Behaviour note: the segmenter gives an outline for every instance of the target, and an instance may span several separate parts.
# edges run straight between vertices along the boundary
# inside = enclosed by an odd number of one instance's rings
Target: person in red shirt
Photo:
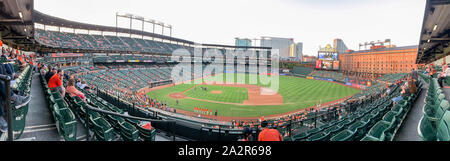
[[[261,123],[261,127],[264,129],[259,133],[258,140],[259,141],[281,141],[283,140],[281,135],[278,130],[274,129],[271,129],[267,127],[268,123],[267,121],[262,121]]]
[[[64,74],[63,70],[59,69],[58,69],[56,74],[53,75],[50,79],[48,83],[48,86],[50,89],[55,88],[59,91],[62,97],[64,98],[66,90],[65,89],[62,82],[62,77],[63,79]]]

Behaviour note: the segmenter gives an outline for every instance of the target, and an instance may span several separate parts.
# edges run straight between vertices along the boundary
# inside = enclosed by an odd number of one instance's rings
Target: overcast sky
[[[267,36],[293,38],[295,42],[303,42],[304,46],[303,52],[307,55],[316,55],[319,47],[331,44],[334,38],[341,38],[350,49],[358,50],[358,44],[362,42],[382,40],[389,38],[396,46],[417,45],[424,15],[425,0],[296,0],[169,0],[35,0],[34,5],[35,9],[44,13],[54,16],[75,21],[100,25],[115,26],[115,12],[136,14],[146,18],[158,20],[173,26],[172,36],[200,43],[234,45],[234,37],[251,38],[259,38],[263,36]],[[119,27],[129,27],[129,21],[119,20]],[[141,29],[141,23],[135,22],[132,28]],[[159,33],[161,28],[156,28]],[[169,34],[167,29],[164,34]],[[151,31],[151,27],[145,29]]]

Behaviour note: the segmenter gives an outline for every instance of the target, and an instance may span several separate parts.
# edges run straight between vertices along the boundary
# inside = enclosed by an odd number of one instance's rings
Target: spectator
[[[418,77],[418,74],[417,69],[416,71],[413,67],[411,74],[414,80],[415,78],[417,81]]]
[[[75,80],[74,79],[70,79],[67,85],[66,89],[69,94],[73,97],[77,96],[81,98],[84,101],[86,101],[85,95],[81,92],[76,89],[74,85],[75,84]]]
[[[6,90],[5,82],[1,81],[0,82],[0,126],[0,131],[2,132],[6,132],[8,128],[7,125],[7,123],[5,119],[4,111],[3,107],[6,102],[5,101],[7,97]],[[21,106],[25,104],[31,100],[31,95],[25,96],[21,96],[17,94],[15,94],[11,89],[10,97],[12,101],[13,101],[15,106]],[[4,75],[8,75],[4,65],[2,63],[0,66],[0,74]]]
[[[446,81],[447,79],[447,83],[448,83],[450,82],[450,63],[446,65],[448,66],[447,67],[445,71],[445,76],[444,74]],[[450,84],[446,84],[448,85]]]
[[[409,91],[411,90],[408,90],[406,84],[402,86],[401,87],[402,90],[400,96],[397,97],[393,99],[394,103],[394,105],[403,99],[410,96],[408,95],[410,94]]]
[[[76,86],[81,89],[81,83],[82,85],[81,79],[78,79],[76,83]]]
[[[237,140],[240,141],[252,141],[250,140],[252,135],[252,130],[250,128],[246,127],[243,131],[243,135],[241,139]]]
[[[445,78],[445,73],[444,72],[440,72],[438,76],[438,83],[441,88],[443,87],[443,81]]]
[[[89,88],[86,83],[85,81],[82,81],[79,87],[81,89],[89,89]]]
[[[411,94],[416,93],[417,89],[416,84],[414,81],[413,77],[410,77],[409,81],[408,79],[409,93]]]
[[[263,129],[259,134],[258,141],[281,141],[283,140],[281,134],[275,129],[271,129],[267,127],[268,123],[268,122],[264,120],[264,121],[261,122],[261,126]]]
[[[50,65],[49,67],[49,71],[45,74],[45,78],[47,82],[48,83],[51,77],[55,75],[54,74],[57,72],[54,67],[53,69]]]
[[[50,79],[48,83],[48,87],[51,89],[55,89],[56,88],[63,98],[64,98],[66,91],[66,90],[63,85],[62,80],[63,74],[64,76],[64,71],[60,69],[58,69],[57,73],[53,75]]]

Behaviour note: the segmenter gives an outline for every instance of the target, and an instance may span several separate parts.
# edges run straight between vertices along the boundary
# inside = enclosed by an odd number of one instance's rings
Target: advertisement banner
[[[334,80],[330,78],[324,78],[318,77],[314,77],[314,79],[319,80],[329,81],[333,82]]]
[[[339,61],[333,61],[333,70],[339,70]]]
[[[316,60],[316,69],[318,69],[322,68],[322,60]]]
[[[315,79],[312,77],[308,76],[305,78],[310,79]]]
[[[52,52],[51,57],[78,57],[83,56],[83,53],[53,53]]]
[[[115,60],[115,62],[125,62],[125,60]]]
[[[139,60],[128,60],[128,62],[139,62]]]
[[[144,62],[154,62],[151,60],[144,60]]]

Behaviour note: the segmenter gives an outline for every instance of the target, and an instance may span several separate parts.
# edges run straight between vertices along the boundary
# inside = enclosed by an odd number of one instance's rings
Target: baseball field
[[[279,88],[277,93],[272,95],[264,95],[260,91],[267,91],[271,92],[270,84],[266,85],[259,81],[250,83],[249,77],[254,76],[259,79],[259,75],[239,74],[226,74],[215,75],[218,77],[223,77],[222,81],[217,82],[214,84],[195,84],[192,82],[185,84],[180,84],[149,91],[147,95],[152,98],[165,102],[169,105],[178,109],[186,111],[193,112],[195,107],[199,108],[208,109],[214,112],[217,111],[218,116],[233,117],[255,117],[272,115],[285,113],[302,109],[316,105],[318,101],[324,103],[348,97],[360,92],[360,90],[331,82],[287,76],[279,76]],[[245,84],[230,84],[237,82],[238,75],[245,79]],[[214,77],[203,78],[204,82],[210,83]],[[175,103],[178,99],[178,105]],[[234,79],[230,79],[233,75]]]

